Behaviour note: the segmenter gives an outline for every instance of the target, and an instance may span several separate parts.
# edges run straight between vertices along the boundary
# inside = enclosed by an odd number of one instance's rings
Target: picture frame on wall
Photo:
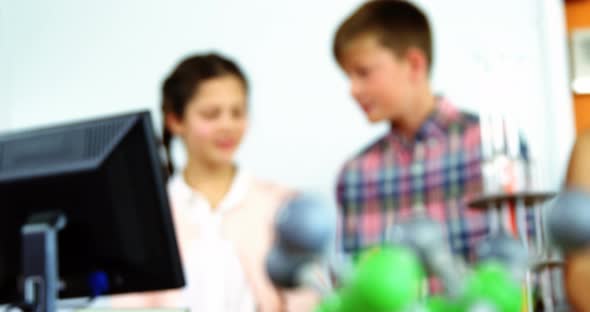
[[[579,29],[572,31],[571,38],[571,57],[572,89],[575,94],[590,94],[590,28],[585,28],[583,29]]]

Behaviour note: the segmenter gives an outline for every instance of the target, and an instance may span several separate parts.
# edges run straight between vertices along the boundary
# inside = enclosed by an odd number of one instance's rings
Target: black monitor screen
[[[108,294],[177,288],[185,285],[165,186],[165,179],[149,112],[140,112],[43,129],[0,135],[0,303],[19,301],[23,297],[19,287],[22,283],[21,228],[31,215],[49,211],[60,211],[66,216],[67,224],[58,234],[58,255],[61,298],[93,296],[88,280],[98,273],[107,277],[108,287],[103,294]]]

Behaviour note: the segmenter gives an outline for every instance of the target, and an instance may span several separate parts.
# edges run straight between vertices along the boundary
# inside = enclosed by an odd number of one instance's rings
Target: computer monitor
[[[35,130],[21,131],[0,136],[0,303],[21,302],[29,281],[23,278],[23,270],[35,275],[35,270],[50,271],[52,264],[59,272],[58,290],[60,298],[81,297],[176,288],[184,286],[183,273],[165,186],[165,176],[149,112],[133,113]],[[57,238],[52,245],[50,234],[41,238],[29,235],[33,231],[53,228]],[[50,253],[55,252],[54,266]]]

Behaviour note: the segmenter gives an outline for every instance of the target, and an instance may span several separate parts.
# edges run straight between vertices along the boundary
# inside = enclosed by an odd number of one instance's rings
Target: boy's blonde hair
[[[418,48],[425,54],[428,64],[429,71],[432,63],[432,39],[430,26],[427,18],[421,10],[409,2],[398,0],[376,0],[367,2],[350,15],[338,28],[333,44],[333,55],[341,65],[342,52],[350,42],[364,35],[374,36],[380,44],[389,49],[397,56],[401,56],[411,47]]]

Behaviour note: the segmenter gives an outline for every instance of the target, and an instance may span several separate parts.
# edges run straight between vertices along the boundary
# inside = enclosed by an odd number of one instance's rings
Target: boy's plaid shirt
[[[389,227],[419,210],[425,211],[429,216],[442,223],[452,251],[467,260],[471,260],[474,255],[473,246],[488,234],[488,225],[486,213],[472,210],[467,207],[467,201],[480,193],[482,189],[481,154],[481,143],[479,122],[476,116],[459,111],[445,99],[438,98],[435,110],[419,129],[414,142],[408,142],[393,129],[386,135],[371,145],[345,164],[340,174],[337,189],[337,199],[341,210],[340,237],[345,252],[355,254],[362,249],[387,242],[386,235]]]

